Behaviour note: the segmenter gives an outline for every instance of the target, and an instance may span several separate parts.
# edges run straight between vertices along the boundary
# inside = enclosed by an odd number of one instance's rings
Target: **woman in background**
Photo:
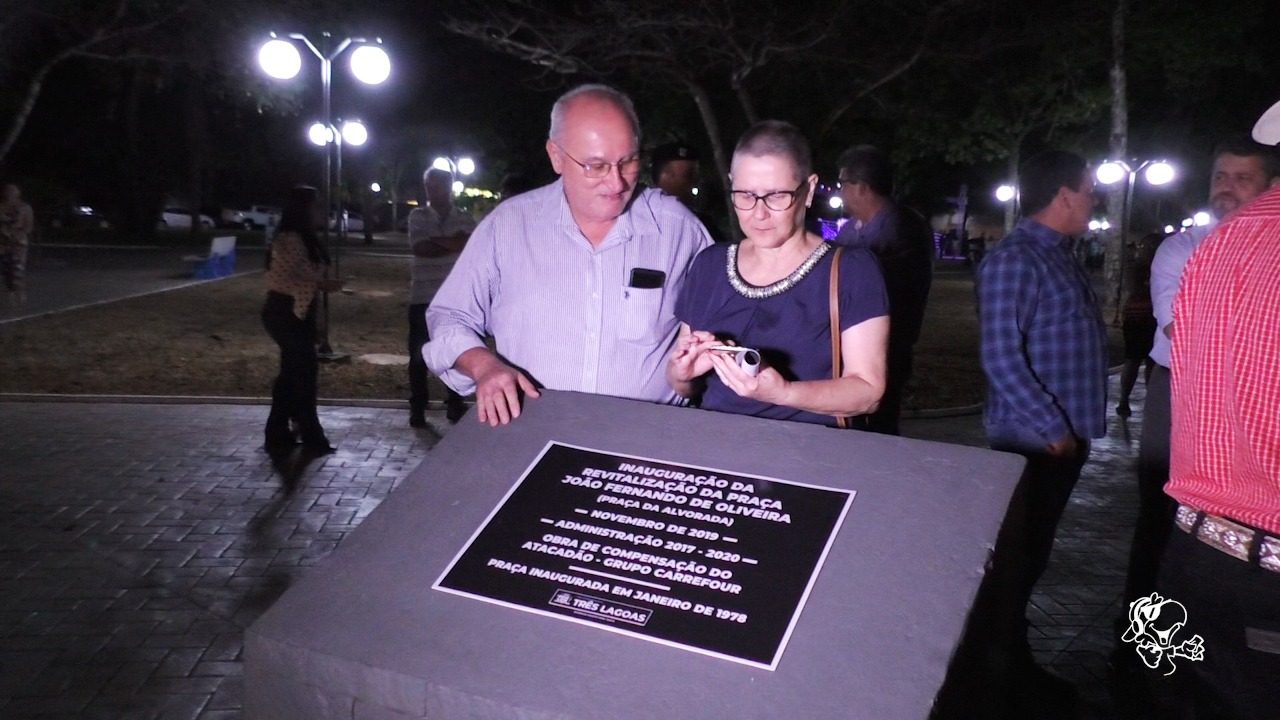
[[[0,275],[8,292],[8,305],[21,306],[26,302],[25,283],[25,268],[30,236],[34,228],[34,220],[31,207],[22,200],[18,185],[6,184],[0,196]]]
[[[289,425],[292,421],[306,450],[321,453],[334,452],[319,422],[317,411],[318,360],[316,350],[316,297],[318,291],[328,292],[341,290],[342,282],[326,278],[330,259],[316,232],[326,221],[314,187],[300,186],[290,190],[267,257],[267,297],[262,313],[263,325],[281,350],[280,369],[272,390],[272,404],[265,430],[265,447],[269,450],[293,447],[297,440]]]
[[[1125,418],[1131,417],[1130,397],[1138,376],[1139,369],[1145,364],[1144,381],[1149,380],[1155,363],[1149,357],[1157,328],[1157,322],[1154,316],[1150,289],[1151,265],[1157,248],[1165,237],[1159,233],[1151,233],[1141,238],[1133,250],[1127,286],[1129,294],[1123,310],[1122,329],[1123,333],[1125,362],[1121,375],[1120,396],[1116,410],[1118,417]]]

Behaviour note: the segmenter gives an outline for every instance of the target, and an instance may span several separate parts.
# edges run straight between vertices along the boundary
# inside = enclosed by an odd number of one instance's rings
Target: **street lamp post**
[[[1017,208],[1017,191],[1015,186],[1009,184],[1005,184],[997,187],[994,194],[998,202],[1004,205],[1004,231],[1006,236],[1012,231]]]
[[[364,83],[373,85],[383,83],[390,75],[390,60],[376,38],[371,45],[365,38],[345,38],[334,45],[331,34],[322,32],[322,42],[328,52],[323,52],[305,36],[299,33],[289,33],[287,37],[302,43],[320,62],[323,128],[321,136],[325,138],[326,154],[324,181],[325,215],[323,233],[324,243],[332,249],[335,260],[335,276],[338,270],[340,247],[331,243],[327,215],[332,209],[334,167],[340,179],[340,147],[342,135],[334,123],[331,98],[333,60],[353,45],[357,45],[351,56],[352,73]],[[259,51],[259,63],[265,72],[276,79],[287,80],[297,76],[301,69],[301,57],[294,43],[277,37],[273,32],[270,39]],[[325,319],[318,354],[326,360],[338,359],[330,344],[328,334],[328,292],[322,294]],[[348,142],[357,145],[364,141],[349,137]],[[311,140],[316,141],[314,126]]]
[[[1120,234],[1117,287],[1116,293],[1114,323],[1120,323],[1122,309],[1128,249],[1127,244],[1132,212],[1132,203],[1137,175],[1145,170],[1143,176],[1147,183],[1154,186],[1162,186],[1175,180],[1176,173],[1172,165],[1163,160],[1149,160],[1141,162],[1136,168],[1131,168],[1129,164],[1122,160],[1105,162],[1099,165],[1095,173],[1097,181],[1104,185],[1112,185],[1124,179],[1127,183],[1123,197],[1121,215],[1118,227]]]

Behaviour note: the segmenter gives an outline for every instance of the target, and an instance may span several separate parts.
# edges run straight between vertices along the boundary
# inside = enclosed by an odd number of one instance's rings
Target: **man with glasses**
[[[560,97],[553,107],[546,149],[559,181],[505,201],[480,223],[426,313],[431,339],[422,351],[430,369],[458,393],[476,392],[477,419],[496,427],[520,416],[522,395],[537,399],[540,388],[596,393],[656,402],[680,402],[665,378],[666,359],[679,328],[672,309],[693,257],[711,242],[700,222],[676,199],[657,190],[635,191],[640,165],[638,120],[629,97],[610,87],[596,84],[579,86]],[[494,351],[484,345],[485,336],[494,337]]]
[[[1056,528],[1090,451],[1090,439],[1104,436],[1107,368],[1106,335],[1100,304],[1085,271],[1071,254],[1070,239],[1086,232],[1094,204],[1092,176],[1084,159],[1073,153],[1052,150],[1029,159],[1020,170],[1019,185],[1024,216],[979,266],[976,279],[982,367],[989,383],[983,422],[991,448],[1021,454],[1028,460],[1020,493],[1026,500],[1007,518],[993,572],[1004,589],[1004,613],[990,634],[997,645],[1009,690],[1027,717],[1042,711],[1040,704],[1070,712],[1075,688],[1034,664],[1027,641],[1025,611],[1035,585],[1048,564]]]
[[[903,391],[911,372],[913,347],[919,337],[932,280],[933,235],[928,223],[915,211],[895,203],[891,198],[893,179],[887,154],[872,146],[862,145],[845,150],[839,161],[840,193],[845,211],[850,218],[835,239],[837,244],[871,250],[880,262],[890,306],[890,331],[885,392],[877,411],[865,417],[865,429],[898,436]]]

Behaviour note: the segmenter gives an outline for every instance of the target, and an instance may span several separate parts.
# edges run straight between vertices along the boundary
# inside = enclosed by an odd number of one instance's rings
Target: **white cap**
[[[1280,145],[1280,101],[1272,106],[1259,118],[1252,131],[1252,138],[1259,143],[1270,146]]]

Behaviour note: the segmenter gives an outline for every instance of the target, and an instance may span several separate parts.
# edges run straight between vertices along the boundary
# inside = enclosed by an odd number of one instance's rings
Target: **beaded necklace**
[[[732,288],[741,295],[750,299],[763,299],[781,294],[789,290],[802,280],[827,253],[831,248],[830,243],[822,242],[801,265],[786,277],[767,286],[756,286],[748,284],[740,275],[737,268],[737,244],[730,245],[727,250],[727,278]]]

